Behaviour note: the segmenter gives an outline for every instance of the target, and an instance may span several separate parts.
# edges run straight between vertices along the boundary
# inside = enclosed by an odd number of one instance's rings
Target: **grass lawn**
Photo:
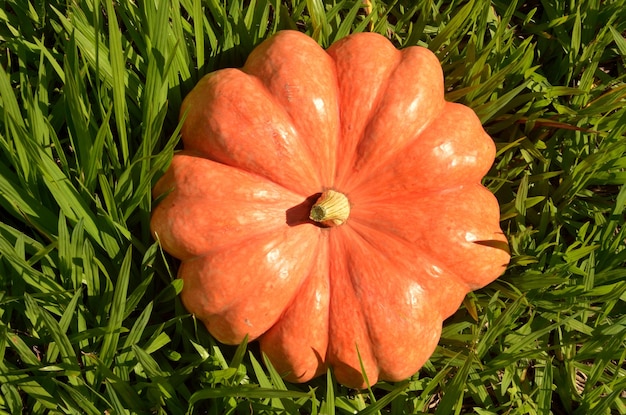
[[[626,1],[572,0],[451,1],[371,0],[371,14],[361,0],[0,0],[0,414],[38,414],[333,413],[537,414],[626,415]],[[178,302],[181,282],[175,279],[177,261],[163,252],[150,236],[151,186],[164,172],[178,143],[178,112],[182,99],[203,74],[222,67],[240,66],[255,45],[275,31],[289,28],[306,32],[325,47],[352,32],[373,31],[386,35],[399,47],[418,44],[429,47],[440,58],[446,77],[447,99],[473,107],[497,145],[497,161],[483,182],[501,201],[502,226],[510,241],[513,259],[504,277],[467,297],[462,308],[445,323],[438,349],[420,372],[402,383],[380,382],[361,392],[338,385],[330,373],[307,384],[285,384],[271,366],[265,366],[255,343],[238,347],[218,345]]]

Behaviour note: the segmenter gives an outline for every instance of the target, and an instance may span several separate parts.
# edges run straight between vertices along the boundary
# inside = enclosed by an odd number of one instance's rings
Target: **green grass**
[[[318,414],[373,413],[498,414],[626,414],[626,0],[436,1],[372,0],[373,13],[367,15],[361,1],[179,0],[150,1],[112,0],[0,0],[0,414],[81,413],[307,413]],[[254,46],[275,31],[289,27],[305,31],[325,46],[352,32],[368,30],[385,34],[399,47],[421,43],[436,52],[444,67],[449,99],[473,107],[498,145],[498,158],[485,183],[497,196],[502,206],[502,226],[510,240],[513,259],[504,277],[469,296],[461,309],[446,322],[439,347],[424,368],[411,379],[395,384],[381,382],[361,393],[337,385],[330,374],[303,385],[286,384],[271,366],[264,365],[254,343],[236,348],[218,345],[178,302],[181,283],[175,279],[176,262],[161,251],[150,235],[151,186],[166,168],[178,141],[178,110],[183,97],[203,74],[218,68],[241,65]]]

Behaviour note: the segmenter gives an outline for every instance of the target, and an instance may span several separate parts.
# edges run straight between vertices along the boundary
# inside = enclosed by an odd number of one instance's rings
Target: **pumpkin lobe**
[[[348,218],[350,213],[350,203],[347,197],[342,193],[332,190],[326,190],[321,195],[311,209],[309,217],[312,220],[330,227],[342,225]]]

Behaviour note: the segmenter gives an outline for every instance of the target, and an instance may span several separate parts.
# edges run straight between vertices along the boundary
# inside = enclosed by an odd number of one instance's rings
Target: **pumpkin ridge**
[[[311,196],[311,192],[301,191],[290,188],[279,182],[261,173],[243,168],[233,163],[223,161],[213,158],[209,155],[204,154],[196,149],[191,149],[189,150],[185,149],[175,154],[178,155],[188,155],[210,161],[237,170],[246,174],[268,182],[280,187],[284,192],[301,197],[306,197]]]
[[[496,151],[492,138],[484,130],[478,118],[471,108],[457,103],[446,101],[437,121],[429,123],[414,140],[407,143],[400,152],[393,154],[386,164],[362,177],[351,190],[361,198],[365,197],[369,198],[379,195],[361,194],[369,189],[387,185],[385,193],[380,194],[385,197],[390,194],[398,195],[414,192],[430,194],[434,191],[444,191],[458,186],[471,185],[482,182],[485,175],[492,166]],[[445,166],[449,169],[446,175],[432,174],[434,167]],[[390,178],[405,176],[403,181],[389,183]],[[453,129],[449,128],[449,123],[455,123]]]
[[[358,201],[358,206],[365,207],[389,201],[393,202],[396,198],[403,197],[410,198],[417,197],[425,199],[435,196],[453,192],[461,189],[469,185],[473,185],[476,183],[462,183],[454,186],[442,188],[432,188],[418,191],[414,190],[405,191],[399,190],[396,192],[391,193],[385,192],[379,192],[371,194],[366,199],[364,195],[358,193],[358,189],[350,194],[354,194],[356,193]],[[369,223],[361,220],[361,223],[365,224]],[[359,212],[357,208],[357,217],[359,217]]]
[[[352,230],[359,234],[359,240],[351,239],[351,246],[356,246],[355,257],[367,256],[367,250],[381,255],[382,260],[375,261],[381,266],[380,275],[385,286],[377,286],[373,291],[377,293],[384,292],[387,299],[384,314],[397,321],[407,309],[403,306],[397,308],[396,304],[400,305],[407,294],[403,288],[416,286],[423,296],[417,309],[410,307],[412,313],[417,313],[418,320],[414,320],[416,315],[407,315],[406,324],[415,324],[414,329],[424,332],[424,343],[412,343],[412,348],[419,350],[436,346],[444,320],[456,311],[469,290],[467,284],[454,273],[442,268],[440,270],[442,276],[440,280],[428,275],[426,268],[422,269],[422,265],[431,264],[431,258],[424,256],[418,264],[418,273],[404,274],[395,272],[404,270],[409,273],[414,262],[405,255],[396,257],[380,248],[389,246],[387,239],[392,239],[412,253],[416,252],[412,245],[396,235],[389,235],[380,230],[376,230],[377,235],[372,235],[353,226]],[[364,323],[371,346],[371,357],[377,364],[379,379],[398,381],[415,372],[424,362],[420,360],[428,358],[420,353],[415,354],[402,365],[389,365],[389,344],[379,344],[381,333],[387,333],[385,327],[379,327],[379,323],[385,325],[384,321],[371,317],[376,302],[370,288],[362,295],[360,287],[364,287],[364,281],[351,274],[353,291],[360,300],[361,314],[365,317]],[[390,280],[386,281],[387,266],[391,266]],[[422,320],[418,315],[428,312],[428,320]],[[398,282],[404,282],[400,287],[394,288]],[[374,274],[370,273],[374,268],[369,269],[370,279]],[[432,349],[426,353],[430,356]],[[407,286],[406,281],[411,281]],[[389,292],[394,293],[390,297]]]
[[[298,292],[285,308],[280,319],[259,338],[262,353],[266,354],[280,374],[288,374],[285,378],[290,381],[303,382],[321,374],[326,370],[326,365],[329,337],[329,270],[330,266],[328,236],[327,232],[321,239],[313,262],[307,276],[302,279],[302,283],[298,288]],[[306,333],[302,331],[302,321],[314,323],[307,327]]]
[[[371,373],[364,372],[370,382],[376,383],[381,371],[379,360],[380,360],[376,353],[376,344],[374,341],[373,329],[367,318],[367,313],[360,302],[360,316],[362,319],[363,325],[365,329],[366,343],[371,346],[367,348],[368,356],[364,356],[356,341],[354,345],[359,359],[364,360],[368,358],[373,361],[377,370],[376,375],[373,380]],[[355,281],[355,277],[353,273],[349,273],[351,286],[354,294],[357,299],[361,299],[355,287],[358,285],[358,281]],[[363,242],[370,242],[363,239]]]
[[[380,92],[381,96],[356,148],[357,157],[353,168],[354,172],[373,172],[388,162],[418,139],[428,126],[433,124],[443,110],[446,102],[443,93],[443,74],[439,60],[429,49],[419,46],[410,46],[399,51],[400,57],[395,67],[387,76],[384,87]],[[403,123],[421,123],[417,129],[409,134],[406,128],[396,131],[406,139],[396,140],[390,131]],[[413,100],[405,102],[400,99],[398,103],[388,97],[397,96],[400,91]],[[357,174],[349,189],[353,189],[364,181],[363,174]],[[401,84],[413,85],[408,89]],[[436,79],[428,81],[434,74]],[[428,105],[421,102],[428,101]],[[421,65],[416,68],[412,65]]]
[[[391,237],[407,249],[412,246],[396,236],[379,231],[377,236],[366,236],[363,229],[355,229],[354,225],[342,230],[346,252],[340,256],[345,256],[343,269],[349,274],[341,278],[347,282],[342,284],[331,284],[331,301],[329,305],[331,315],[338,313],[337,307],[343,308],[347,306],[335,301],[343,299],[354,298],[347,304],[357,306],[350,309],[349,318],[344,324],[354,325],[354,336],[340,341],[340,346],[336,346],[337,339],[330,338],[329,354],[328,361],[333,365],[341,365],[341,370],[337,371],[337,381],[352,387],[362,388],[366,386],[363,380],[358,380],[355,371],[361,371],[356,355],[355,341],[370,382],[374,383],[379,379],[397,381],[415,372],[423,363],[425,348],[435,347],[444,318],[455,311],[468,291],[466,284],[451,283],[455,287],[438,290],[436,281],[424,283],[422,274],[412,274],[408,276],[395,271],[410,270],[411,260],[403,260],[396,266],[392,266],[399,259],[386,253],[382,257],[369,255],[374,252],[378,255],[382,252],[381,248],[389,244],[380,241],[380,236]],[[408,315],[403,324],[414,324],[415,329],[427,334],[424,344],[412,343],[413,356],[400,367],[396,364],[389,366],[389,343],[381,346],[378,341],[382,333],[387,332],[385,323],[371,317],[372,311],[378,307],[374,293],[385,292],[385,301],[379,304],[385,309],[384,314],[397,321],[407,309],[403,307],[397,308],[396,303],[401,304],[407,293],[394,288],[399,281],[409,281],[408,286],[423,287],[425,297],[417,309],[410,308],[412,313],[422,313],[429,309],[427,320],[417,319],[415,314]],[[354,266],[363,256],[372,258],[379,257],[375,262],[378,266],[368,267],[364,270]],[[439,296],[442,292],[454,294],[453,300],[447,297],[443,303],[446,308],[441,307]],[[387,265],[392,265],[391,279],[386,283]],[[333,285],[344,288],[338,296],[334,291]],[[374,282],[380,284],[368,288],[367,282]],[[340,351],[336,357],[333,353],[338,347]],[[342,346],[352,351],[341,351]],[[428,264],[427,260],[423,259],[421,264]],[[335,243],[338,250],[341,244]],[[377,321],[384,325],[380,328]],[[379,241],[378,246],[372,241]],[[346,298],[346,292],[350,293]]]
[[[469,286],[463,278],[453,271],[444,263],[436,258],[432,251],[423,248],[425,247],[415,245],[415,243],[401,236],[394,233],[383,232],[377,227],[361,221],[357,217],[352,220],[358,224],[352,227],[355,233],[359,235],[368,245],[372,250],[384,256],[390,263],[394,258],[383,252],[371,242],[370,238],[375,240],[380,238],[372,238],[367,236],[367,233],[376,233],[394,240],[412,250],[419,252],[420,258],[424,258],[426,262],[436,264],[437,267],[443,271],[442,273],[454,278],[454,282],[468,292],[470,291]],[[368,230],[367,231],[359,230],[360,225]]]
[[[228,243],[213,246],[213,247],[205,252],[198,253],[180,260],[183,261],[192,261],[201,259],[208,256],[217,251],[234,248],[239,245],[242,246],[249,244],[249,239],[253,237],[262,237],[275,234],[277,229],[283,228],[281,226],[277,226],[270,229],[264,229],[263,231],[259,232],[252,233],[233,240],[229,239]]]
[[[275,34],[252,51],[241,70],[245,73],[256,78],[290,121],[314,170],[323,186],[332,185],[337,163],[337,151],[326,145],[331,141],[339,142],[340,136],[339,92],[335,62],[317,42],[299,31],[291,30],[284,30]],[[308,99],[312,92],[319,94],[313,99]],[[311,87],[311,83],[318,83],[317,89]],[[290,55],[290,59],[283,59],[284,54]],[[304,55],[315,55],[302,60]],[[323,138],[313,137],[319,133]]]
[[[418,193],[411,197],[402,194],[400,203],[397,198],[387,201],[381,200],[365,204],[355,204],[351,218],[353,227],[360,226],[383,235],[393,235],[419,250],[424,257],[440,259],[438,264],[441,269],[452,274],[468,287],[467,292],[486,285],[480,281],[495,279],[489,277],[496,270],[504,271],[499,261],[507,262],[508,252],[502,252],[506,244],[499,222],[499,208],[492,193],[480,183],[473,183],[435,192],[431,192],[427,198]],[[413,223],[421,218],[422,213],[434,210],[439,212],[435,218],[425,215],[428,225],[416,228],[409,232],[404,220]],[[415,229],[422,234],[437,235],[438,243],[422,244],[415,236]],[[401,211],[410,210],[412,206],[420,204],[420,199],[424,205],[420,208],[403,214],[396,214],[388,209],[394,206]],[[449,200],[457,200],[466,198],[474,203],[447,208],[444,206],[454,206]],[[459,235],[445,231],[448,226],[472,238],[479,239],[459,239]],[[386,210],[390,215],[373,219],[376,210]],[[457,254],[449,256],[443,254],[451,250]],[[483,267],[490,268],[490,272],[484,271]],[[439,249],[448,245],[452,247],[447,249]],[[478,249],[482,245],[486,249]]]
[[[263,80],[254,74],[245,72],[251,76],[259,80],[260,83],[273,100],[277,107],[280,108],[284,115],[289,121],[292,128],[299,141],[303,144],[303,148],[306,149],[309,160],[316,160],[319,155],[315,153],[314,149],[310,147],[308,142],[303,138],[306,136],[296,124],[295,119],[295,115],[290,113],[284,105],[280,102],[279,102]],[[318,165],[317,163],[313,163],[313,167],[317,169],[315,172],[322,181],[324,175],[321,170],[322,166]],[[329,184],[322,182],[322,188],[332,187]],[[340,126],[336,132],[336,136],[340,137]],[[306,196],[310,195],[303,192],[302,195]],[[336,139],[338,144],[340,138]],[[241,70],[245,71],[245,67]],[[336,150],[334,154],[337,154]],[[339,123],[340,125],[340,118]]]
[[[335,171],[334,185],[338,187],[345,187],[345,182],[353,173],[357,155],[356,149],[363,136],[367,123],[361,121],[371,119],[373,113],[382,99],[390,74],[394,71],[401,61],[400,52],[383,36],[377,33],[369,32],[363,32],[350,35],[333,43],[326,52],[334,62],[336,75],[339,105],[339,124],[340,139],[337,143],[337,152],[340,163]]]
[[[300,283],[297,289],[296,288],[295,294],[289,302],[281,314],[281,317],[287,311],[292,302],[296,300],[304,286],[314,271],[314,267],[317,265],[316,261],[311,261],[310,268],[305,272],[306,276],[302,278]],[[328,238],[322,233],[320,232],[318,242],[315,246],[315,253],[313,256],[317,257],[323,250],[322,244],[328,245]],[[326,275],[329,274],[328,270],[330,267],[328,263]],[[328,251],[327,246],[325,251]],[[326,256],[329,257],[330,255]]]
[[[454,252],[456,247],[462,247],[462,254],[467,255],[466,250],[472,250],[479,247],[483,247],[487,250],[478,249],[482,252],[473,252],[478,257],[468,265],[469,257],[464,260],[455,259],[459,256],[443,257],[448,265],[447,268],[464,280],[470,291],[481,288],[503,273],[509,261],[510,253],[507,249],[508,244],[500,226],[500,211],[495,196],[485,187],[479,183],[475,183],[457,188],[452,195],[456,198],[469,195],[468,199],[482,201],[478,222],[469,213],[465,217],[465,227],[461,228],[466,234],[465,241],[470,245],[466,246],[451,239],[449,251]],[[473,233],[476,229],[484,231],[488,236],[484,239],[469,240],[466,232]],[[441,257],[441,252],[436,250],[437,246],[431,243],[428,252],[431,256]],[[478,264],[489,269],[473,269]],[[454,215],[445,217],[449,220],[454,219]],[[473,222],[472,226],[466,222]],[[471,275],[469,279],[464,275]],[[486,220],[487,216],[491,219]],[[444,228],[435,226],[439,229]]]
[[[355,287],[354,273],[351,264],[354,260],[351,255],[354,238],[354,232],[351,226],[342,226],[329,233],[329,246],[335,258],[329,257],[330,261],[329,272],[330,279],[329,288],[329,333],[328,346],[325,360],[329,366],[333,367],[336,378],[342,384],[360,388],[364,387],[360,364],[357,358],[357,352],[372,384],[378,379],[378,364],[375,360],[372,351],[373,346],[365,315]]]
[[[294,192],[302,195],[310,188],[320,188],[321,184],[315,166],[305,150],[306,144],[295,128],[292,121],[287,115],[282,106],[259,78],[235,68],[227,68],[204,76],[184,100],[181,107],[181,113],[187,114],[181,130],[181,136],[185,149],[192,149],[206,156],[210,160],[245,171],[255,173]]]
[[[376,170],[380,166],[384,164],[388,163],[394,158],[404,153],[406,149],[415,143],[415,141],[419,140],[423,133],[432,125],[437,121],[438,117],[443,113],[445,109],[445,105],[431,116],[421,128],[414,134],[412,139],[405,141],[402,146],[397,148],[395,152],[389,153],[386,158],[378,159],[378,163],[374,166],[369,166],[372,170]],[[374,119],[377,117],[373,117]]]
[[[169,168],[154,187],[153,195],[158,201],[152,211],[151,226],[152,234],[158,234],[162,246],[168,251],[183,260],[205,254],[218,248],[244,241],[252,235],[274,232],[286,226],[297,226],[307,224],[306,217],[311,201],[262,176],[239,169],[205,158],[198,158],[184,151],[175,155]],[[237,185],[237,190],[231,191],[233,185]]]
[[[360,174],[356,175],[360,180],[352,182],[348,188],[350,192],[362,186],[366,186],[368,181],[374,176],[378,174],[378,170],[383,166],[391,162],[396,157],[405,153],[407,149],[414,144],[429,127],[434,124],[436,120],[444,111],[445,107],[444,107],[435,114],[411,140],[406,141],[403,145],[397,148],[394,152],[388,153],[386,158],[379,159],[375,165],[369,166],[365,169],[358,169],[359,171],[372,172],[369,174]],[[448,190],[445,188],[433,190],[437,192]]]
[[[271,319],[267,314],[262,314],[262,310],[277,311],[276,304],[282,305],[291,302],[298,293],[316,261],[314,255],[308,254],[303,246],[293,249],[291,242],[296,235],[294,230],[288,232],[282,232],[278,238],[272,233],[255,237],[251,244],[241,243],[241,251],[237,245],[231,245],[229,249],[221,249],[191,260],[183,261],[178,276],[191,285],[182,291],[181,298],[187,309],[199,318],[221,342],[232,344],[240,342],[246,333],[251,341],[263,335],[277,322],[285,308],[280,308],[280,313],[271,314]],[[258,247],[262,247],[260,254],[252,256],[255,263],[254,271],[243,274],[237,273],[247,266],[244,262],[250,258],[245,255]],[[242,263],[229,265],[227,253],[235,253]],[[297,241],[313,243],[313,238],[298,233]],[[208,272],[215,274],[209,279],[197,277]],[[276,249],[279,262],[269,258]],[[266,294],[277,292],[282,294],[275,299]],[[257,275],[261,270],[271,273],[262,275]],[[285,297],[285,290],[290,293],[289,299]],[[255,325],[247,323],[249,318]],[[281,276],[284,269],[288,274]],[[249,326],[252,331],[245,333]],[[239,333],[237,337],[232,337],[234,333]],[[317,242],[323,239],[318,235]]]

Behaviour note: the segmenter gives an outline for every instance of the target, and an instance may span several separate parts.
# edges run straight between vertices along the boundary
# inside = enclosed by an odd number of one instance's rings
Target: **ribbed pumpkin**
[[[220,343],[237,344],[245,338],[256,339],[277,370],[289,381],[304,382],[332,368],[338,382],[353,388],[365,387],[362,366],[371,384],[379,379],[397,381],[413,375],[428,359],[438,343],[443,320],[455,312],[468,292],[486,285],[502,274],[509,260],[507,241],[499,226],[499,207],[496,199],[480,182],[495,158],[495,146],[471,108],[444,100],[443,74],[436,56],[425,48],[415,46],[399,50],[380,34],[366,33],[349,35],[325,50],[307,36],[295,31],[281,31],[256,47],[242,69],[223,69],[204,76],[181,105],[183,150],[174,155],[170,168],[154,187],[154,197],[160,199],[152,214],[151,229],[166,251],[182,261],[177,275],[185,281],[180,299]]]

